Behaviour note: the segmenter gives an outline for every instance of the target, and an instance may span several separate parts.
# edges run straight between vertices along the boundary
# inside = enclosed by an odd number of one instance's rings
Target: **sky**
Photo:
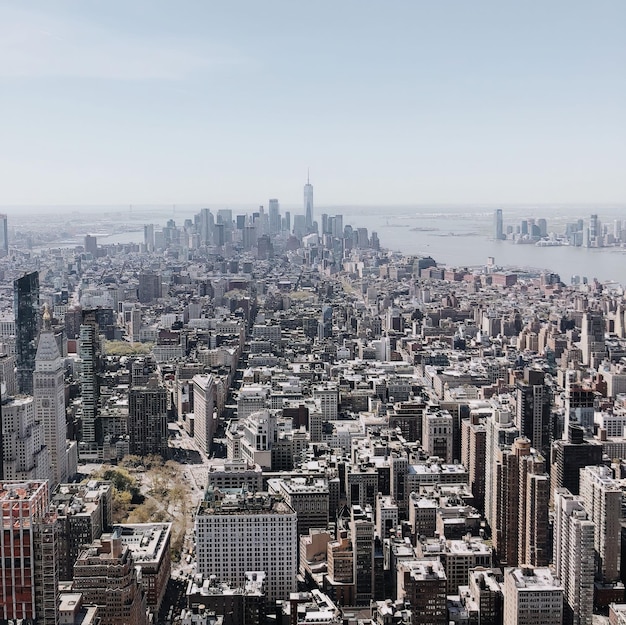
[[[186,0],[28,1],[0,0],[0,205],[117,204],[261,204],[276,196],[283,205],[302,205],[302,186],[309,168],[317,205],[506,204],[517,203],[626,203],[626,2],[622,0],[391,0]]]

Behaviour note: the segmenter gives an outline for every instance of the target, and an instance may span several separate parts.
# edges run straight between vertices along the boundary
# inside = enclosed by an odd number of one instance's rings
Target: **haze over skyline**
[[[513,4],[493,1],[430,3],[407,0],[390,4],[351,1],[306,3],[272,0],[265,2],[108,2],[100,5],[70,1],[0,3],[0,79],[1,83],[0,204],[129,204],[169,203],[246,204],[276,196],[285,204],[300,205],[308,166],[318,205],[461,203],[617,203],[626,201],[623,182],[626,159],[626,37],[626,3],[616,0],[598,3],[554,1]]]

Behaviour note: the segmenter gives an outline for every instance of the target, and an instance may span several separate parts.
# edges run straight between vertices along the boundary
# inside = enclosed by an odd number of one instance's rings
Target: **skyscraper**
[[[504,238],[503,235],[503,216],[502,209],[496,209],[494,215],[494,237],[496,240],[500,240]]]
[[[167,453],[167,394],[165,388],[159,386],[151,379],[147,386],[135,387],[130,390],[129,397],[128,431],[130,436],[130,453],[142,456],[152,454],[156,454],[166,457]]]
[[[8,255],[8,220],[6,214],[0,214],[0,256],[4,256]]]
[[[39,277],[38,272],[32,272],[14,281],[14,310],[16,330],[17,379],[19,391],[25,394],[32,394],[33,384],[33,373],[35,362],[36,346],[35,342],[39,326]]]
[[[47,481],[29,481],[13,482],[7,481],[0,484],[1,536],[2,544],[8,555],[3,558],[3,564],[0,570],[0,621],[23,622],[33,622],[44,625],[56,625],[59,621],[57,608],[59,572],[58,545],[58,527],[55,515],[49,512],[49,494]]]
[[[281,229],[281,218],[278,199],[269,199],[269,226],[270,234],[276,234],[280,233]]]
[[[96,427],[99,393],[98,367],[99,355],[99,342],[98,325],[96,319],[96,311],[85,311],[83,318],[83,322],[80,327],[79,342],[80,376],[82,403],[82,425],[81,442],[83,446],[92,447],[98,442]]]
[[[307,182],[304,186],[304,202],[305,220],[306,228],[307,232],[311,232],[313,228],[313,214],[314,210],[313,199],[313,187],[310,183],[309,177],[307,173]]]
[[[548,458],[552,436],[551,417],[551,389],[545,383],[545,375],[543,371],[525,368],[523,380],[518,380],[516,385],[517,389],[516,424],[522,436],[526,436],[536,450],[540,451]]]
[[[592,621],[594,589],[594,523],[590,520],[583,504],[566,489],[558,488],[555,494],[554,542],[553,557],[556,575],[562,582],[564,589],[564,622],[568,625],[591,625]]]
[[[59,483],[66,482],[68,478],[66,462],[66,430],[64,370],[63,361],[53,332],[50,327],[50,314],[46,305],[43,318],[44,328],[40,334],[35,360],[35,370],[33,376],[33,387],[35,420],[43,424],[44,439],[50,455],[51,467],[51,480],[53,489]]]

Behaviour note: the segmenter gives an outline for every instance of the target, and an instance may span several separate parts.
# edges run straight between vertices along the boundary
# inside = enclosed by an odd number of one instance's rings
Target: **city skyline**
[[[278,191],[285,206],[302,204],[298,183],[308,165],[314,173],[318,205],[439,203],[624,202],[621,175],[624,162],[623,81],[618,80],[626,57],[620,25],[626,16],[624,3],[608,2],[599,7],[576,1],[511,7],[485,0],[468,5],[458,2],[446,7],[424,3],[400,2],[390,9],[348,2],[308,6],[276,1],[265,3],[239,2],[223,6],[186,1],[181,10],[164,5],[110,2],[103,8],[70,1],[51,8],[44,2],[0,7],[0,77],[4,87],[1,164],[5,175],[2,204],[167,203],[256,203],[257,196],[274,197]],[[305,31],[309,45],[300,44]]]

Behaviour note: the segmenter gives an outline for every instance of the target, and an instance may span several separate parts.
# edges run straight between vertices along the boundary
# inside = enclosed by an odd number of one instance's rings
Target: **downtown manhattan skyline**
[[[494,2],[432,4],[402,1],[383,7],[372,2],[317,3],[313,6],[286,2],[182,3],[112,2],[99,7],[70,1],[57,3],[0,4],[0,79],[3,84],[0,161],[3,177],[2,205],[187,204],[256,204],[259,197],[280,197],[283,205],[301,205],[302,191],[297,183],[311,167],[311,180],[325,195],[316,197],[316,205],[505,204],[617,204],[625,202],[621,173],[625,162],[624,84],[625,44],[620,32],[626,13],[623,3],[550,2],[506,7]]]

